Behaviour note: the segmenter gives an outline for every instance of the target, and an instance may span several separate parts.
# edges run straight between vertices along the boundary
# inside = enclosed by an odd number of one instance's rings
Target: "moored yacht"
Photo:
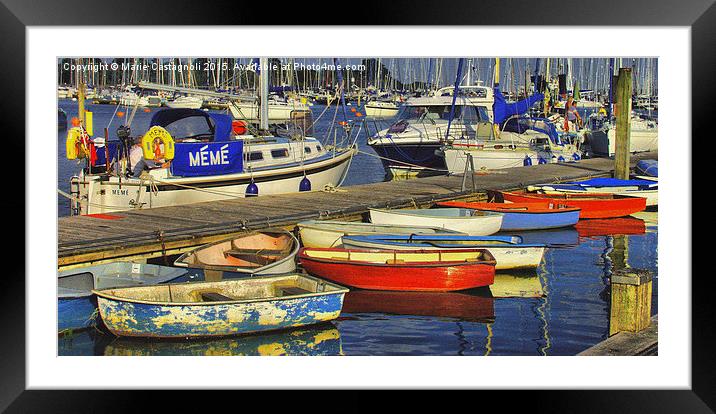
[[[441,152],[444,157],[447,168],[451,174],[462,174],[466,169],[485,170],[490,170],[550,163],[573,162],[581,159],[581,153],[579,149],[580,140],[576,136],[558,132],[555,126],[548,119],[537,118],[513,117],[506,122],[501,130],[494,128],[481,129],[479,133],[473,138],[453,141],[442,148]],[[471,157],[472,165],[467,164]]]
[[[307,116],[310,116],[310,107],[299,100],[289,99],[282,100],[272,95],[268,101],[268,120],[270,124],[283,123]],[[254,101],[234,101],[227,106],[235,119],[255,122],[259,120],[260,110],[260,105]]]
[[[601,156],[610,157],[615,154],[616,131],[616,126],[615,122],[606,122],[606,118],[602,115],[594,114],[588,119],[587,128],[584,132],[585,139],[589,144],[594,155]],[[634,153],[639,152],[655,151],[658,150],[658,122],[653,119],[645,119],[633,113],[632,114],[630,128],[630,152]]]
[[[452,86],[439,89],[432,96],[411,98],[406,101],[398,114],[397,120],[388,128],[378,132],[368,140],[368,144],[380,157],[386,172],[394,177],[406,175],[423,175],[444,174],[446,167],[443,158],[436,154],[446,139],[454,91]],[[448,139],[474,137],[480,123],[492,122],[493,93],[491,88],[483,86],[459,86]]]
[[[283,137],[248,135],[245,124],[233,125],[230,115],[211,113],[193,109],[163,109],[154,114],[148,131],[141,139],[142,160],[149,166],[143,170],[132,164],[132,143],[137,140],[118,130],[118,139],[105,144],[102,139],[89,139],[81,126],[68,131],[67,158],[87,158],[87,164],[78,175],[71,178],[72,214],[93,214],[144,208],[179,205],[206,201],[225,200],[248,196],[297,192],[323,189],[327,185],[337,186],[341,184],[347,172],[355,148],[327,148],[314,138],[301,136]],[[110,160],[110,174],[106,174],[107,154]]]
[[[392,101],[373,100],[365,104],[365,113],[367,117],[374,118],[389,118],[397,115],[399,111],[399,107],[396,103]]]

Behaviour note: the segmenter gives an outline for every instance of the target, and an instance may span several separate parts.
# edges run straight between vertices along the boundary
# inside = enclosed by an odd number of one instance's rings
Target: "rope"
[[[372,153],[371,153],[357,149],[359,153],[385,160],[390,161],[396,162],[407,166],[419,168],[427,170],[437,171],[444,172],[450,172],[446,169],[439,169],[428,167],[421,166],[419,165],[393,159],[385,157]]]
[[[90,206],[103,207],[115,209],[126,209],[126,206],[115,206],[109,205],[93,202],[86,201],[65,192],[59,189],[57,189],[58,194],[70,200],[78,202],[80,205],[84,204]]]

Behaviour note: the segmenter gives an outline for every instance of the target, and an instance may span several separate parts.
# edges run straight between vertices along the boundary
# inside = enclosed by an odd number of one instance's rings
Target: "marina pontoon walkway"
[[[504,190],[516,189],[536,184],[610,175],[614,167],[614,159],[594,158],[574,163],[537,165],[492,171],[486,174],[476,173],[474,192],[470,176],[466,180],[466,191],[462,191],[463,176],[439,176],[401,181],[384,182],[344,187],[329,192],[323,191],[243,198],[178,206],[117,212],[97,217],[79,216],[58,218],[58,267],[67,268],[98,262],[156,257],[180,253],[196,246],[215,241],[246,230],[255,230],[270,227],[292,226],[299,221],[320,218],[355,220],[370,208],[426,207],[435,202],[479,196],[487,189]],[[641,159],[658,159],[658,152],[650,152],[631,156],[632,166]]]

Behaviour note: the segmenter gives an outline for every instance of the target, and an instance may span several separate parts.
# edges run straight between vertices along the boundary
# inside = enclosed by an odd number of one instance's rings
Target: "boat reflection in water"
[[[495,274],[495,281],[489,288],[494,298],[540,298],[545,296],[544,290],[539,275],[536,271],[504,272],[500,271]]]
[[[614,235],[633,235],[644,234],[646,230],[646,225],[644,220],[633,217],[620,217],[622,218],[598,219],[579,220],[575,227],[579,237],[590,237]]]
[[[104,355],[111,356],[315,356],[342,355],[340,333],[333,324],[329,323],[307,328],[285,331],[280,331],[259,335],[240,336],[208,341],[203,340],[181,341],[149,341],[126,338],[119,338],[106,346],[104,350]]]
[[[102,333],[100,330],[93,328],[80,330],[58,336],[58,356],[77,356],[102,355],[105,346],[114,339],[114,336]]]
[[[435,317],[452,318],[469,321],[484,322],[494,321],[494,299],[482,288],[458,292],[407,292],[360,290],[354,290],[346,294],[342,311],[342,316],[348,313],[380,313],[396,315],[429,316]]]
[[[557,229],[519,232],[509,232],[504,234],[516,235],[521,236],[524,244],[541,243],[545,244],[549,247],[569,247],[578,246],[580,242],[579,238],[579,234],[575,228],[571,227],[566,227]],[[503,235],[503,233],[498,233],[498,235]]]

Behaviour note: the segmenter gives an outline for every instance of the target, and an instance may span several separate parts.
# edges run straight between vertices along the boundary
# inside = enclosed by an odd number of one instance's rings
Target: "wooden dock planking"
[[[608,159],[588,159],[579,163],[535,165],[529,168],[515,168],[475,175],[475,193],[470,178],[466,180],[466,191],[462,191],[463,176],[438,176],[402,181],[373,183],[340,188],[333,192],[321,191],[234,199],[177,206],[111,213],[123,217],[114,221],[90,217],[62,217],[58,219],[58,267],[69,268],[97,262],[136,258],[144,258],[180,253],[196,246],[229,237],[251,229],[291,226],[302,220],[323,218],[356,219],[370,208],[427,206],[438,200],[481,197],[487,189],[514,189],[535,184],[601,176],[611,173],[615,161]],[[632,156],[632,163],[645,158],[659,158],[655,152]]]
[[[658,356],[658,315],[653,315],[650,320],[650,326],[642,331],[636,333],[628,332],[620,332],[593,346],[579,353],[578,356]]]

